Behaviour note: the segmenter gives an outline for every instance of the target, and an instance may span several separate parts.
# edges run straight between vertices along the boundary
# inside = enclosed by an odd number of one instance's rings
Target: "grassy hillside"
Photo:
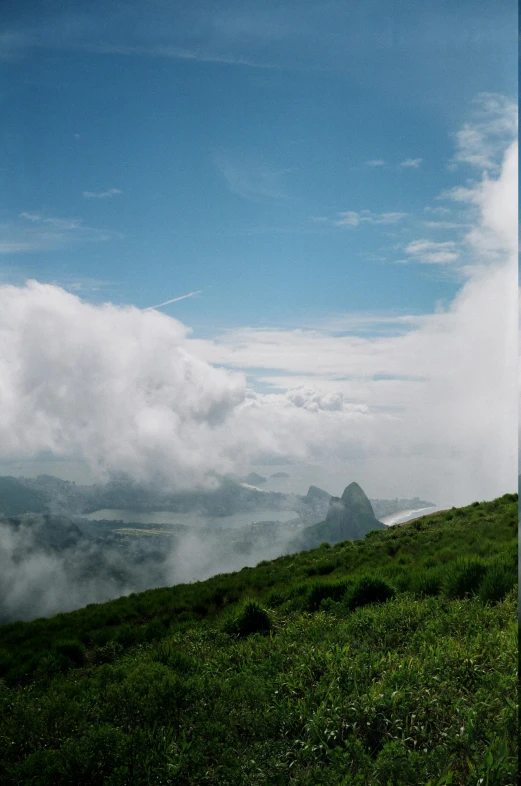
[[[370,533],[364,540],[321,547],[202,582],[146,592],[29,623],[12,623],[0,627],[0,783],[7,784],[298,784],[414,785],[513,786],[517,783],[516,713],[517,657],[517,495],[507,495],[497,500],[426,516],[407,525]]]

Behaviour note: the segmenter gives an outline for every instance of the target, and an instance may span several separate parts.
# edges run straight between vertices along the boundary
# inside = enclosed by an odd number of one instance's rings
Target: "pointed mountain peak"
[[[345,506],[358,509],[360,513],[374,517],[374,512],[369,499],[358,483],[353,482],[347,486],[342,495],[341,499]]]

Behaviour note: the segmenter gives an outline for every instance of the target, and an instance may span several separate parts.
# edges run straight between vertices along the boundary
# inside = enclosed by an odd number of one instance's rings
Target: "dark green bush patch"
[[[254,599],[246,599],[237,613],[225,623],[225,629],[227,633],[241,637],[246,637],[254,633],[266,633],[270,631],[272,627],[272,621],[269,612]]]
[[[312,584],[308,591],[305,601],[305,608],[310,611],[316,611],[320,606],[324,599],[330,598],[334,601],[338,601],[343,598],[349,586],[349,582],[343,581],[336,581],[334,582],[319,582]]]
[[[353,610],[359,607],[374,603],[382,603],[391,599],[395,594],[394,588],[388,583],[380,578],[372,576],[363,576],[357,580],[349,591],[346,597],[345,603],[348,609]]]
[[[421,570],[416,572],[411,583],[411,588],[414,594],[418,597],[424,597],[437,595],[441,593],[443,582],[443,573],[441,569],[433,568]]]
[[[489,603],[493,604],[503,600],[515,585],[517,580],[516,569],[506,561],[497,561],[492,563],[488,566],[484,577],[479,589],[479,599],[484,604]]]
[[[463,598],[467,596],[476,594],[486,573],[486,565],[482,560],[474,559],[458,559],[447,568],[443,587],[445,595],[450,598]]]

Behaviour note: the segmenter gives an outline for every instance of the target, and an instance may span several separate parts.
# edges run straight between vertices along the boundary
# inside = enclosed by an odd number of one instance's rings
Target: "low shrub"
[[[438,569],[426,569],[417,572],[413,577],[411,583],[411,591],[418,597],[434,596],[441,593],[443,581],[443,573]]]
[[[444,594],[449,598],[463,598],[477,593],[487,569],[485,563],[478,559],[459,559],[447,567],[445,580],[443,586]]]
[[[516,574],[512,567],[503,561],[499,560],[489,565],[479,589],[479,599],[484,604],[493,604],[503,600],[508,593],[516,584]]]
[[[255,633],[266,633],[270,631],[272,627],[272,621],[269,612],[255,600],[251,599],[247,599],[243,604],[237,614],[225,623],[225,631],[231,635],[235,635],[241,637],[245,637]]]
[[[77,640],[68,640],[64,641],[59,641],[55,644],[54,649],[57,655],[65,658],[77,666],[82,665],[85,660],[85,648],[83,644]]]
[[[335,562],[329,561],[320,561],[314,564],[313,564],[306,568],[306,572],[308,576],[317,575],[327,575],[331,573],[335,570],[337,566]]]
[[[113,639],[125,649],[131,647],[139,641],[141,637],[138,628],[128,623],[126,623],[118,627],[118,629]]]
[[[155,641],[160,639],[164,637],[167,633],[167,629],[163,622],[159,619],[155,619],[150,622],[143,628],[142,635],[144,641],[149,642]]]
[[[350,610],[370,604],[375,603],[382,603],[394,597],[395,593],[394,588],[382,579],[372,576],[361,576],[354,584],[350,590],[346,598],[346,605]]]
[[[266,605],[270,608],[277,608],[285,602],[286,598],[283,594],[273,589],[267,596],[265,601]]]
[[[344,597],[349,586],[349,582],[344,581],[342,582],[337,581],[335,582],[324,582],[312,584],[308,591],[305,601],[305,608],[310,611],[314,611],[318,610],[323,600],[330,597],[333,601],[339,602]]]
[[[328,597],[323,599],[320,605],[320,611],[322,611],[331,614],[341,613],[343,610],[342,604],[338,601],[334,601],[331,597]]]
[[[195,667],[195,661],[175,647],[171,641],[164,641],[157,647],[152,656],[152,660],[161,664],[179,673],[186,674],[191,673]]]

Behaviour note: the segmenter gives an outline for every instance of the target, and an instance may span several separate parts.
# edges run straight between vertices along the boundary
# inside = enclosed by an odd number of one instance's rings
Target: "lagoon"
[[[217,528],[239,528],[263,521],[275,521],[286,522],[298,518],[298,514],[292,510],[259,509],[254,511],[238,513],[227,516],[212,516],[199,514],[195,512],[187,513],[181,513],[163,510],[146,512],[129,509],[102,509],[82,516],[83,518],[92,521],[119,521],[127,523],[180,525],[191,526],[213,526]]]

